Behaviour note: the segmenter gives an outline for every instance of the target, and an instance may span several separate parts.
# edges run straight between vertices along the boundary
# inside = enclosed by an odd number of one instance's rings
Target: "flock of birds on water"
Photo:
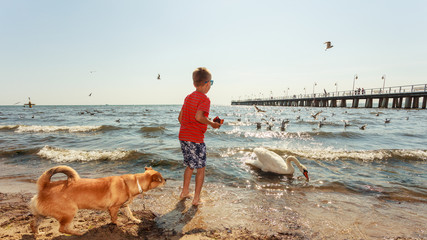
[[[264,123],[266,126],[266,130],[267,130],[271,131],[274,126],[274,122],[276,122],[276,119],[274,117],[270,117],[268,121],[265,117],[260,120],[264,122],[261,122],[256,122],[256,126],[257,130],[261,129],[263,124]],[[318,128],[319,128],[323,127],[326,123],[326,121],[327,117],[323,116],[321,119],[320,116],[323,112],[323,110],[320,111],[316,112],[317,113],[312,112],[310,116],[315,120],[319,120],[318,124]],[[281,120],[280,126],[280,130],[282,131],[286,131],[286,129],[291,121],[288,119],[284,119],[286,120]],[[344,128],[346,128],[352,126],[348,120],[341,120],[343,123]],[[259,113],[262,113],[267,112],[266,111],[259,108],[258,106],[254,105],[255,110]],[[367,128],[368,124],[364,124],[360,126],[356,126],[361,130],[365,130]],[[384,123],[387,124],[391,123],[391,118],[385,118]],[[304,121],[299,114],[296,118],[297,121]],[[377,112],[376,115],[377,117],[380,116],[380,112]],[[242,118],[238,118],[237,121],[240,122]],[[335,114],[336,113],[332,113],[332,118]],[[406,117],[406,120],[409,120],[409,117]],[[301,109],[297,110],[301,112]],[[293,111],[296,112],[295,108]],[[344,112],[347,113],[347,111]]]

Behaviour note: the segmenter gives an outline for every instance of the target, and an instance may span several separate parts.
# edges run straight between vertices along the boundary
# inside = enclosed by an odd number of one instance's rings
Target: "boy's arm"
[[[181,125],[182,115],[182,109],[179,114],[178,119],[178,120]]]
[[[203,124],[205,124],[209,125],[213,128],[218,128],[222,125],[221,124],[211,121],[206,117],[204,115],[204,111],[198,110],[196,113],[195,117],[197,121]]]

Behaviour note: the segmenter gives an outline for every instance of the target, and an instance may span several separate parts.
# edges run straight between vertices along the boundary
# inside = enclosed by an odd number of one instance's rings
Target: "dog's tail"
[[[75,170],[70,167],[66,166],[58,166],[50,169],[44,172],[39,178],[37,182],[38,190],[39,191],[43,190],[46,186],[46,185],[50,183],[50,180],[53,175],[57,173],[62,173],[68,176],[68,181],[74,181],[80,178],[78,174]]]

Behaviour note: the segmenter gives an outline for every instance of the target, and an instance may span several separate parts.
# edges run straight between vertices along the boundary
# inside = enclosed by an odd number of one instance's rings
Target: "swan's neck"
[[[294,169],[294,168],[291,163],[292,162],[299,168],[301,167],[301,163],[296,158],[292,156],[290,156],[286,158],[286,163],[288,167],[288,168],[293,169]]]

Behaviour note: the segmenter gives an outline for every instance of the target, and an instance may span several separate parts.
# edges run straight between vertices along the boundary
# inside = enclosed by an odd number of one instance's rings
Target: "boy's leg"
[[[194,170],[189,167],[186,167],[184,174],[183,187],[180,197],[180,199],[186,198],[189,197],[189,187],[193,171]]]
[[[195,193],[192,204],[195,205],[199,205],[200,201],[200,195],[201,191],[204,181],[205,171],[205,167],[197,169],[196,180],[195,189]]]

